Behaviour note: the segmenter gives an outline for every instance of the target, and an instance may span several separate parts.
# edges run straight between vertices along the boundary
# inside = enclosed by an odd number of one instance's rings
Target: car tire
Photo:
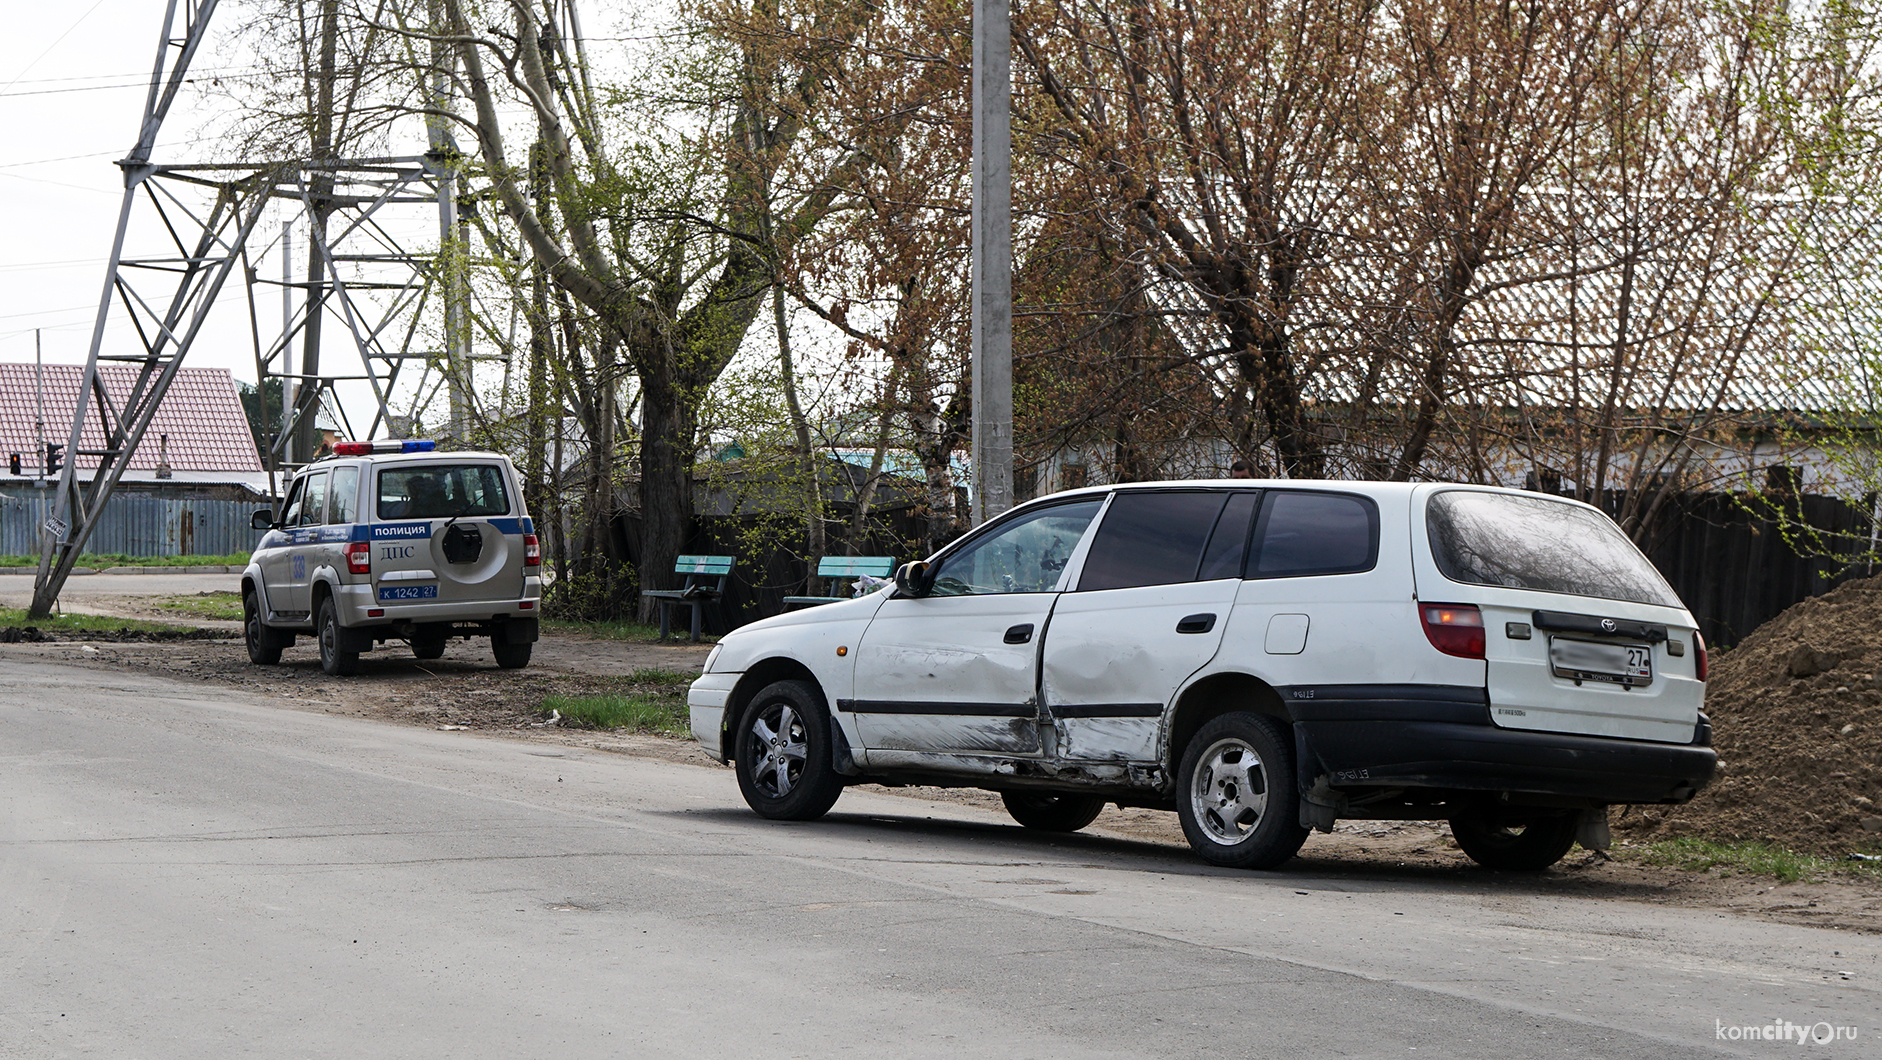
[[[512,643],[498,635],[492,637],[492,652],[498,666],[503,669],[513,670],[526,667],[531,659],[533,643],[529,642]]]
[[[1179,767],[1177,797],[1179,821],[1192,848],[1203,860],[1219,866],[1249,869],[1273,869],[1294,857],[1309,833],[1300,823],[1292,742],[1279,724],[1268,717],[1237,711],[1210,720],[1187,744]]]
[[[445,652],[448,636],[446,630],[421,627],[414,631],[409,641],[414,657],[420,660],[433,660],[441,657]]]
[[[1102,811],[1108,801],[1098,796],[1033,792],[1002,792],[1002,800],[1008,812],[1022,827],[1033,830],[1065,833],[1076,832],[1092,823]]]
[[[279,663],[284,647],[282,634],[266,625],[263,621],[256,593],[251,589],[243,592],[244,630],[246,646],[251,663],[255,665],[274,665]]]
[[[359,652],[340,651],[338,647],[341,635],[336,606],[330,597],[323,600],[318,613],[316,627],[321,665],[325,673],[335,676],[348,676],[357,674],[360,668]]]
[[[1561,860],[1574,844],[1578,821],[1574,814],[1546,813],[1525,817],[1487,812],[1468,812],[1450,818],[1452,834],[1466,855],[1485,868],[1507,871],[1534,872],[1543,870]]]
[[[739,715],[733,749],[740,791],[751,808],[761,816],[775,820],[808,821],[822,817],[835,804],[844,786],[832,767],[831,723],[821,693],[807,682],[786,680],[771,684],[758,691]]]

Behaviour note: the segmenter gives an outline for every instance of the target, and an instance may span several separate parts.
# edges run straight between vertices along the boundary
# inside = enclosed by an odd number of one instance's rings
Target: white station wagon
[[[1717,770],[1703,703],[1707,656],[1693,618],[1655,569],[1604,513],[1583,503],[1535,493],[1445,484],[1240,481],[1137,484],[1072,491],[1029,502],[898,573],[894,585],[865,597],[768,618],[725,636],[688,692],[693,732],[713,756],[734,764],[745,801],[766,818],[804,820],[824,815],[848,783],[965,786],[996,790],[1022,826],[1065,832],[1085,827],[1107,803],[1175,810],[1195,852],[1216,865],[1271,869],[1295,855],[1310,832],[1344,819],[1447,819],[1463,851],[1486,867],[1533,871],[1557,862],[1575,842],[1604,849],[1610,804],[1686,802]]]

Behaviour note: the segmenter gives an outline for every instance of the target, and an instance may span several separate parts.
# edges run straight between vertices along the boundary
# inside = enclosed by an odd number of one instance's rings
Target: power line
[[[78,81],[125,78],[142,78],[139,84],[148,85],[149,73],[142,71],[129,71],[104,74],[81,75],[69,77],[34,79],[16,79],[5,88],[15,84],[51,84]],[[223,71],[206,71],[200,76],[207,77],[222,76],[226,77],[245,76],[249,73],[263,72],[258,66],[249,68],[233,68]]]
[[[0,169],[7,169],[69,161],[104,157],[121,156],[121,151],[108,150],[84,154],[12,163],[0,163]],[[165,144],[165,148],[189,146],[217,139],[217,137],[200,137],[195,139],[180,141],[174,144]]]
[[[140,81],[106,85],[79,86],[18,92],[0,91],[0,99],[127,89],[148,89],[149,79]],[[182,79],[181,83],[187,85],[224,81],[249,80],[268,78],[272,76],[264,71],[245,74],[231,74],[199,77]]]
[[[42,60],[94,12],[102,4],[104,0],[97,0],[94,4],[62,33],[12,79],[0,88],[0,93],[12,88],[15,83]]]

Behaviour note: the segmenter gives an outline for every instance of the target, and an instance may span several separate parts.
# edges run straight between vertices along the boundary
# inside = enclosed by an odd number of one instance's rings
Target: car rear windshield
[[[1502,586],[1675,607],[1683,606],[1661,575],[1609,518],[1590,508],[1542,497],[1460,490],[1437,493],[1427,507],[1428,535],[1436,563],[1446,578],[1461,583]]]
[[[450,464],[435,463],[414,467],[386,468],[378,472],[377,517],[383,520],[447,518],[463,516],[491,516],[508,514],[510,507],[503,474],[498,466],[487,464]]]

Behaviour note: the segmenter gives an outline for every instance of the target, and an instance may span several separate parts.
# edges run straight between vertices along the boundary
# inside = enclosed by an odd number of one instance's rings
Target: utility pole
[[[40,329],[35,328],[36,376],[36,416],[35,420],[36,454],[35,459],[40,462],[42,475],[45,469],[47,455],[44,417],[43,354]]]
[[[1012,501],[1013,420],[1012,387],[1010,51],[1010,0],[974,0],[973,16],[972,393],[973,522],[982,523],[1008,510]]]

